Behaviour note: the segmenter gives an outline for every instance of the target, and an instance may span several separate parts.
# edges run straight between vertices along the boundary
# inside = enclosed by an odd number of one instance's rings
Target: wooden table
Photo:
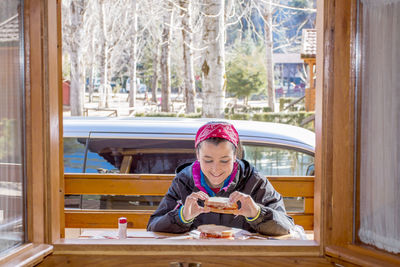
[[[193,231],[188,233],[181,234],[177,234],[156,232],[149,232],[144,229],[127,229],[127,240],[132,239],[167,239],[172,240],[199,239]],[[79,239],[118,239],[118,229],[91,229],[83,231],[79,237]],[[267,236],[259,234],[254,233],[248,234],[240,232],[237,236],[236,240],[254,239],[263,240],[296,240],[296,238],[290,235],[274,236]],[[307,234],[308,240],[313,240],[313,234],[310,230]]]
[[[148,232],[144,229],[129,229],[127,233],[128,239],[117,239],[118,229],[84,229],[77,238],[63,238],[54,243],[53,261],[46,266],[56,266],[58,262],[62,263],[67,261],[87,266],[97,265],[101,262],[101,266],[114,265],[117,261],[119,265],[131,265],[136,262],[138,266],[168,266],[173,262],[201,262],[205,266],[217,267],[222,266],[252,266],[264,266],[269,264],[280,266],[291,266],[295,265],[308,266],[322,265],[320,247],[316,240],[300,240],[292,239],[289,235],[270,238],[257,234],[246,240],[212,239],[195,239],[187,234],[175,234]],[[221,264],[221,258],[224,258],[224,264]]]

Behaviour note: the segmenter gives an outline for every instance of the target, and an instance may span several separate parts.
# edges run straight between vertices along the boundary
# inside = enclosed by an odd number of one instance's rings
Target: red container
[[[63,105],[70,106],[70,81],[63,81],[62,85],[63,89]]]

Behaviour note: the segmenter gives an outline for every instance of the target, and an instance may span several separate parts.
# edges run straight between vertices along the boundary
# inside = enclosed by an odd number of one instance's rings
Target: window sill
[[[236,255],[237,256],[304,256],[317,257],[321,256],[319,244],[313,240],[216,240],[185,240],[138,238],[139,239],[119,240],[95,239],[61,239],[54,243],[54,255],[84,255],[88,254],[95,255],[167,255],[199,255],[222,256]]]
[[[342,247],[338,246],[329,246],[325,248],[326,254],[329,257],[337,259],[344,262],[355,264],[362,266],[372,266],[370,265],[379,266],[400,266],[400,257],[393,254],[388,253],[380,251],[379,250],[364,246],[352,245]]]
[[[53,252],[53,246],[45,244],[35,244],[29,243],[20,246],[11,251],[5,256],[0,259],[0,265],[15,266],[33,266],[41,262],[45,257]]]

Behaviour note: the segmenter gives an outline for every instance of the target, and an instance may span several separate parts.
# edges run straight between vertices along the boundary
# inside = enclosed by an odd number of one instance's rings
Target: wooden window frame
[[[245,256],[322,256],[322,251],[319,243],[320,237],[316,235],[315,240],[305,241],[292,240],[264,241],[253,240],[245,244],[238,242],[221,243],[216,248],[214,242],[184,241],[173,245],[167,240],[154,240],[155,242],[128,241],[110,240],[66,240],[62,238],[64,233],[63,202],[63,193],[62,116],[61,55],[61,19],[60,0],[28,0],[25,9],[27,41],[26,45],[28,52],[26,57],[29,62],[27,66],[27,91],[28,99],[27,103],[28,161],[29,192],[28,201],[28,235],[31,242],[37,244],[51,244],[54,248],[54,255],[89,253],[95,255],[103,254],[105,250],[110,255],[159,255],[160,251],[163,255],[197,255],[212,254],[220,256],[235,254]],[[320,204],[316,203],[313,208],[317,213],[320,209]],[[315,229],[319,227],[319,219],[316,219]],[[58,88],[58,90],[50,90],[50,88]],[[317,192],[321,192],[320,188],[316,188]],[[319,217],[316,212],[315,218]]]
[[[214,242],[204,242],[200,244],[195,241],[174,242],[166,240],[158,240],[142,242],[126,240],[67,240],[62,238],[64,231],[63,204],[62,105],[61,64],[61,23],[60,0],[26,0],[25,5],[26,40],[27,128],[28,217],[28,239],[33,245],[27,244],[24,249],[32,252],[32,247],[37,244],[49,244],[54,247],[54,255],[64,255],[81,256],[91,254],[94,258],[103,255],[118,255],[122,257],[130,255],[195,255],[220,256],[227,255],[263,257],[267,256],[286,257],[312,256],[317,257],[325,256],[331,261],[341,263],[361,263],[370,256],[377,263],[391,262],[397,263],[399,257],[357,244],[353,240],[353,222],[354,208],[357,204],[354,199],[355,186],[353,181],[355,164],[354,156],[355,134],[354,120],[355,116],[355,89],[357,49],[356,42],[356,14],[357,0],[317,0],[317,29],[319,37],[318,42],[317,66],[316,119],[315,125],[316,134],[314,227],[315,241],[265,241],[247,240],[251,242],[222,242],[216,246]]]
[[[323,98],[323,102],[316,103],[323,106],[316,111],[317,115],[322,113],[324,125],[315,127],[323,127],[323,135],[317,135],[317,139],[322,138],[320,149],[323,156],[322,168],[316,168],[316,176],[324,177],[322,186],[324,209],[323,217],[324,221],[320,228],[324,230],[322,242],[325,256],[333,262],[341,264],[377,265],[400,266],[400,257],[395,255],[361,243],[356,235],[359,228],[359,168],[360,136],[359,132],[360,126],[360,106],[362,89],[360,82],[361,76],[360,63],[361,57],[360,42],[362,34],[362,24],[357,30],[357,23],[361,23],[361,16],[362,6],[358,0],[337,0],[335,1],[324,1],[324,34],[323,47],[324,53],[323,64],[324,68],[323,91],[328,96]]]
[[[45,257],[53,252],[53,243],[59,239],[63,217],[62,212],[54,212],[63,208],[62,157],[62,137],[62,104],[62,96],[57,88],[61,88],[61,33],[59,29],[60,21],[60,0],[25,0],[23,13],[24,19],[25,81],[25,100],[26,172],[26,234],[27,238],[26,243],[11,250],[0,258],[0,265],[18,266],[27,265],[32,266],[42,261]]]

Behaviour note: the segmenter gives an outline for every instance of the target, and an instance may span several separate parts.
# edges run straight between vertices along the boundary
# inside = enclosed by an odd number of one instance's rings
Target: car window
[[[85,143],[79,142],[77,138],[64,138],[64,173],[81,173],[83,172],[85,152]],[[85,173],[111,172],[113,171],[118,172],[118,170],[104,158],[97,153],[92,152],[88,151],[86,164],[86,168]]]
[[[86,144],[86,138],[64,138],[64,169],[66,173],[118,173],[125,155],[132,155],[132,163],[127,173],[136,173],[171,174],[175,173],[175,168],[183,164],[196,161],[195,151],[189,148],[193,146],[192,141],[186,140],[163,140],[141,139],[92,139],[89,144],[87,153],[86,168],[83,172]],[[308,154],[292,149],[256,144],[243,144],[244,158],[252,164],[264,175],[303,176],[309,174],[308,170],[313,167],[314,157]],[[182,152],[172,152],[168,149],[182,149]],[[150,151],[159,147],[158,151]]]
[[[124,139],[98,138],[90,139],[87,152],[86,167],[84,171],[85,154],[87,138],[64,138],[64,171],[67,173],[119,173],[124,157],[128,156],[132,156],[132,163],[126,173],[175,174],[175,169],[182,164],[192,162],[196,160],[195,151],[193,148],[194,144],[193,140],[171,140],[149,139]]]
[[[308,167],[314,163],[314,157],[308,154],[298,151],[292,149],[288,149],[279,147],[273,147],[261,145],[243,145],[244,154],[245,159],[250,163],[255,166],[256,169],[264,175],[297,176],[305,176],[307,172]]]

